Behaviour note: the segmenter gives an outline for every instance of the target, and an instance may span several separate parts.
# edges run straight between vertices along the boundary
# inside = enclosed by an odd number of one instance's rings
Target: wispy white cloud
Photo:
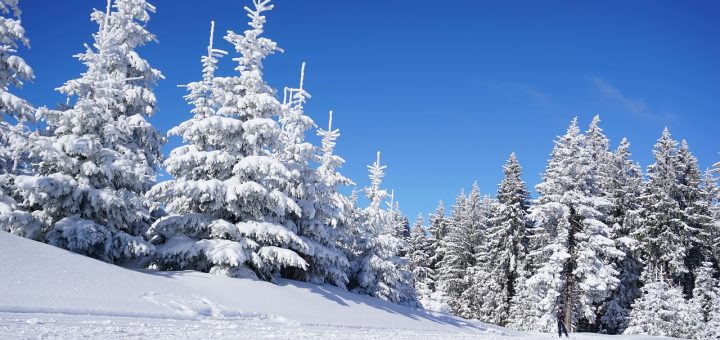
[[[586,77],[593,85],[598,94],[605,100],[611,104],[619,107],[626,113],[642,118],[650,120],[656,123],[666,123],[674,118],[672,113],[666,112],[662,112],[655,110],[648,105],[644,100],[636,98],[631,98],[622,93],[619,89],[603,79],[599,77]]]
[[[489,87],[511,96],[523,96],[528,98],[537,104],[545,105],[551,103],[551,97],[535,87],[526,83],[520,82],[504,82],[490,81],[485,84]]]

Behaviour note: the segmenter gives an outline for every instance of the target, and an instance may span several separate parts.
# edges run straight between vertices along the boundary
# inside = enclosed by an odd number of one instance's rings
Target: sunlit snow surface
[[[275,284],[246,279],[233,279],[195,272],[139,272],[114,266],[57,248],[0,232],[0,339],[146,338],[225,339],[285,338],[302,339],[475,339],[554,338],[549,334],[526,334],[474,321],[469,321],[438,314],[434,315],[354,294],[332,287],[282,280]],[[586,334],[573,334],[572,338],[581,339],[603,337]]]

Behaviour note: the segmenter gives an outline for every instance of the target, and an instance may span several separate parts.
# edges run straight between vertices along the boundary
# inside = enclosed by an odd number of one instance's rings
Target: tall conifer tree
[[[76,57],[88,67],[78,79],[70,80],[57,90],[76,100],[66,111],[45,111],[43,115],[52,136],[42,136],[33,141],[32,150],[40,159],[37,176],[22,176],[17,178],[16,183],[26,206],[41,223],[45,235],[35,234],[51,244],[110,262],[114,262],[150,253],[153,249],[142,237],[152,221],[153,203],[143,196],[154,182],[161,158],[160,148],[164,140],[146,118],[156,111],[156,101],[153,88],[162,75],[134,50],[156,39],[147,29],[147,24],[155,7],[143,0],[117,0],[112,5],[108,2],[107,11],[94,11],[90,18],[99,25],[99,31],[93,35],[94,43]]]

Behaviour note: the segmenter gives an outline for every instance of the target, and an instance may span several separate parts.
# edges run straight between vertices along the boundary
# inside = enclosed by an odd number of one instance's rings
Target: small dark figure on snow
[[[563,332],[569,339],[569,337],[568,332],[564,322],[565,313],[563,308],[559,307],[556,314],[558,327],[558,331],[559,337],[562,337]]]

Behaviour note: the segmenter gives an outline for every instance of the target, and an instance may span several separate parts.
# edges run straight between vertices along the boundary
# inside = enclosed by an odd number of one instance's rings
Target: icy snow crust
[[[80,337],[103,338],[168,338],[180,336],[192,338],[248,338],[269,337],[292,338],[460,338],[483,338],[550,337],[550,335],[529,335],[499,327],[411,309],[365,296],[356,295],[334,287],[284,280],[280,280],[275,284],[257,280],[230,278],[192,271],[173,272],[137,271],[112,265],[48,245],[0,232],[0,334],[3,339],[32,338],[76,338]]]

